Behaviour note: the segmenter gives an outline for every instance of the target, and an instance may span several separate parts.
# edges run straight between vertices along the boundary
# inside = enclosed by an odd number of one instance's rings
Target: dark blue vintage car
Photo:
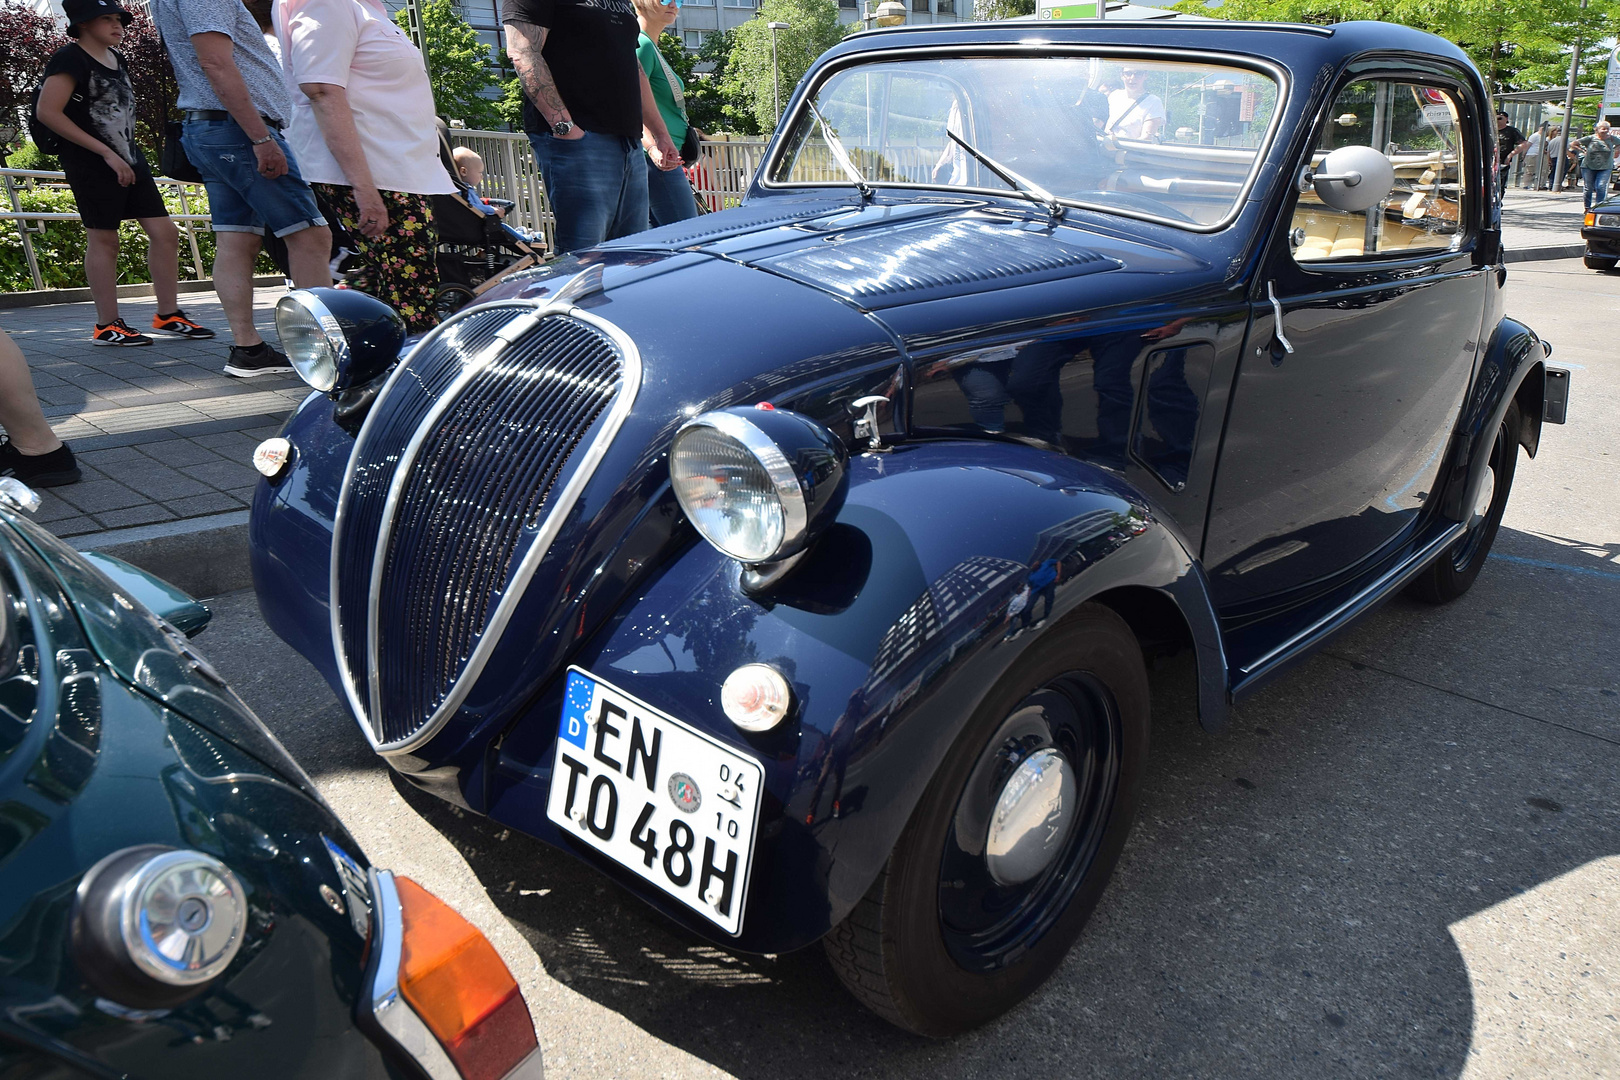
[[[1610,197],[1585,213],[1581,235],[1585,243],[1584,264],[1588,269],[1613,270],[1620,262],[1620,197]]]
[[[302,771],[187,639],[208,623],[208,609],[140,570],[102,555],[80,555],[18,514],[38,498],[12,478],[0,479],[0,1076],[8,1078],[216,1078],[280,1080],[541,1080],[540,1053],[525,1000],[497,953],[475,928],[411,880],[372,866]]]
[[[315,393],[267,447],[251,525],[255,580],[266,619],[328,678],[378,752],[412,784],[574,853],[701,936],[745,950],[786,951],[820,940],[855,996],[902,1028],[942,1036],[993,1018],[1043,982],[1081,931],[1118,858],[1140,798],[1149,727],[1148,655],[1189,649],[1196,657],[1200,722],[1218,729],[1231,704],[1400,588],[1443,602],[1469,589],[1497,533],[1521,445],[1531,455],[1569,385],[1531,329],[1505,318],[1490,106],[1478,74],[1458,48],[1403,27],[1028,22],[901,29],[856,35],[825,54],[797,89],[742,206],[609,244],[510,280],[400,354],[400,323],[375,300],[335,290],[293,294],[279,305],[280,334]]]

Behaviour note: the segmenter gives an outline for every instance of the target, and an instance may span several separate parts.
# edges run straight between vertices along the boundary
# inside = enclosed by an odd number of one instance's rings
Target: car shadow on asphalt
[[[818,947],[767,958],[731,953],[677,927],[594,870],[563,853],[395,781],[409,805],[456,846],[498,907],[536,950],[548,974],[670,1044],[739,1077],[1143,1075],[1459,1075],[1483,1040],[1501,1049],[1547,1029],[1538,1011],[1581,988],[1537,988],[1506,1021],[1476,1016],[1475,995],[1490,987],[1489,957],[1467,955],[1453,927],[1619,851],[1620,691],[1620,552],[1507,529],[1470,594],[1439,609],[1399,596],[1278,681],[1236,705],[1229,729],[1210,736],[1196,725],[1191,662],[1175,657],[1154,670],[1154,738],[1142,812],[1116,875],[1082,938],[1048,985],[1008,1016],[948,1043],[927,1041],[892,1029],[846,995]],[[334,730],[303,731],[298,738],[333,753]],[[1543,972],[1557,964],[1515,952],[1512,962]]]
[[[1308,662],[1237,707],[1229,731],[1207,736],[1195,723],[1191,664],[1176,657],[1155,671],[1155,738],[1142,815],[1112,886],[1070,957],[1042,992],[1000,1021],[946,1044],[915,1038],[889,1027],[848,998],[818,947],[771,958],[732,954],[678,928],[591,869],[559,852],[399,784],[408,802],[457,846],[501,910],[535,947],[549,974],[662,1039],[737,1076],[781,1078],[851,1075],[1299,1075],[1304,1068],[1456,1076],[1464,1070],[1474,1026],[1471,971],[1448,926],[1620,849],[1612,824],[1620,802],[1613,785],[1620,743],[1620,660],[1600,644],[1620,631],[1620,554],[1504,530],[1494,558],[1468,597],[1440,609],[1399,596]]]

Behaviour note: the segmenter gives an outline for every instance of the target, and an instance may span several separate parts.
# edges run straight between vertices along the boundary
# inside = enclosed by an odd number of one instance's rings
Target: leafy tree
[[[1590,0],[1584,12],[1578,0],[1473,0],[1438,5],[1419,0],[1227,0],[1212,8],[1202,0],[1183,0],[1175,5],[1177,11],[1225,19],[1303,22],[1325,24],[1364,19],[1388,21],[1426,30],[1456,42],[1475,62],[1493,93],[1561,85],[1566,81],[1571,50],[1577,37],[1588,45],[1614,32],[1620,22],[1620,4],[1613,0]],[[1607,52],[1586,47],[1582,55],[1581,81],[1601,83]]]
[[[723,131],[735,134],[758,136],[762,131],[752,108],[752,94],[747,86],[729,84],[727,78],[736,31],[728,30],[708,36],[695,55],[693,65],[694,79],[687,84],[688,114],[693,123],[706,133]],[[698,74],[699,67],[707,68],[707,74]]]
[[[448,118],[460,119],[470,127],[487,129],[500,123],[504,117],[497,102],[484,96],[485,91],[501,85],[493,70],[492,48],[479,39],[476,32],[457,12],[454,0],[427,0],[420,7],[429,70],[437,113]],[[408,11],[402,7],[395,15],[395,23],[409,31]]]
[[[1034,14],[1036,9],[1035,0],[976,0],[973,11],[973,19],[980,21],[993,21]]]
[[[838,8],[834,0],[762,0],[757,17],[731,30],[732,40],[722,86],[723,92],[745,104],[762,132],[774,130],[776,119],[772,78],[779,72],[781,101],[785,104],[796,84],[820,54],[843,39],[847,30],[838,22]],[[777,32],[777,69],[772,66],[772,33],[767,26],[768,22],[788,22],[790,29]]]
[[[165,123],[176,114],[178,87],[168,56],[153,21],[143,8],[133,8],[133,18],[118,49],[124,56],[136,93],[136,140],[141,145],[154,169],[159,164]]]
[[[33,92],[41,77],[47,58],[68,41],[53,19],[16,0],[4,0],[0,5],[0,125],[24,127],[27,112],[31,108]]]

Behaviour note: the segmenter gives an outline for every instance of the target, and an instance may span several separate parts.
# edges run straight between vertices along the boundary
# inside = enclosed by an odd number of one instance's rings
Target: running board
[[[1233,698],[1251,691],[1348,625],[1406,583],[1429,565],[1465,533],[1466,527],[1460,523],[1453,523],[1408,560],[1388,571],[1310,628],[1302,631],[1238,670],[1232,689]]]

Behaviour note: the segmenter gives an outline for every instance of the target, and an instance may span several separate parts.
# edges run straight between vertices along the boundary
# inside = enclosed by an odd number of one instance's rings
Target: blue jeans
[[[302,179],[294,156],[279,132],[272,132],[289,165],[286,175],[271,180],[259,173],[256,155],[249,137],[233,119],[184,122],[181,148],[202,177],[208,193],[213,232],[244,232],[284,237],[309,227],[326,225],[309,187]]]
[[[1607,193],[1613,167],[1602,170],[1585,168],[1581,169],[1584,185],[1583,208],[1588,209],[1604,201]]]
[[[580,139],[559,139],[549,134],[529,133],[555,219],[555,253],[564,254],[646,230],[649,222],[647,175],[640,140],[585,131]]]
[[[665,171],[660,169],[643,153],[646,168],[651,228],[671,224],[697,216],[697,210],[692,188],[683,169]]]

